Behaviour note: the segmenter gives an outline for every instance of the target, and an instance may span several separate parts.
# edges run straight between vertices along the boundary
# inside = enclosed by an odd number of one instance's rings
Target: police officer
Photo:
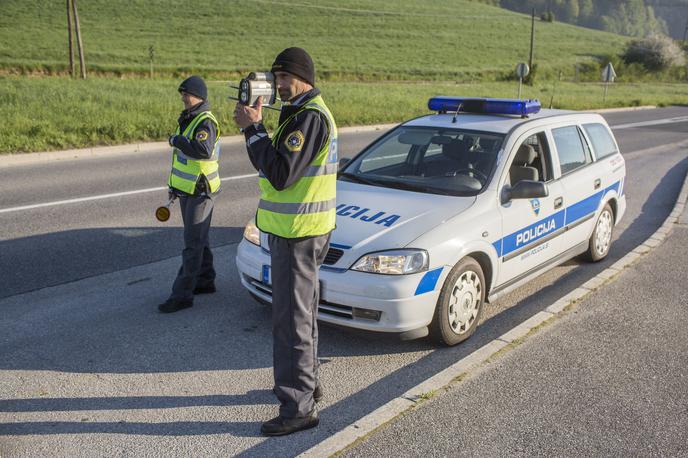
[[[182,82],[178,89],[185,108],[179,117],[176,133],[169,138],[169,143],[173,148],[173,161],[168,183],[170,190],[170,197],[175,196],[179,198],[182,217],[184,225],[184,240],[185,246],[182,252],[182,265],[174,282],[169,299],[158,307],[162,313],[172,313],[192,306],[194,294],[215,293],[215,273],[208,235],[212,216],[214,195],[219,191],[220,183],[218,161],[220,150],[220,131],[218,122],[211,112],[207,97],[207,86],[200,76],[191,76]]]
[[[255,108],[237,103],[234,116],[237,125],[244,129],[247,149],[251,162],[258,171],[261,197],[256,216],[258,229],[268,234],[272,274],[272,308],[274,391],[280,403],[279,416],[262,424],[261,433],[270,436],[283,435],[316,426],[320,422],[314,405],[323,395],[319,384],[317,351],[318,333],[316,317],[319,298],[318,270],[328,250],[330,234],[335,225],[335,204],[337,161],[337,129],[333,118],[318,90],[314,88],[315,72],[311,58],[302,48],[287,48],[277,56],[272,67],[281,100],[289,103],[282,107],[278,127],[271,139],[262,123],[262,107],[260,98]]]

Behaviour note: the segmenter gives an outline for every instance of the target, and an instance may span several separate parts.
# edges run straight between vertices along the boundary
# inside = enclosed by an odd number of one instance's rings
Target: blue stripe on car
[[[337,273],[344,273],[348,271],[350,269],[344,268],[338,268],[332,267],[325,265],[321,265],[320,268],[320,270],[329,271]]]
[[[443,269],[442,267],[426,272],[419,283],[417,288],[414,295],[419,295],[434,290]]]
[[[591,196],[568,207],[552,215],[526,227],[520,229],[494,242],[493,245],[499,257],[505,256],[514,251],[530,244],[565,226],[567,226],[595,212],[599,206],[602,199],[606,193],[613,190],[618,193],[621,181],[618,181],[605,189],[596,193]]]

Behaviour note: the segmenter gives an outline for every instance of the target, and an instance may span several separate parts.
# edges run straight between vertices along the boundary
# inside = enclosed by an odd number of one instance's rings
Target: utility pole
[[[150,78],[152,79],[154,74],[153,69],[155,52],[154,50],[154,46],[150,44],[149,49],[150,69]]]
[[[75,78],[74,54],[73,45],[72,19],[71,8],[71,0],[66,0],[67,17],[69,41],[69,62],[70,74],[72,78]]]
[[[533,61],[532,63],[533,58],[534,36],[535,13],[535,12],[535,8],[532,9],[531,22],[531,27],[530,48],[528,64],[529,69],[533,69]]]
[[[86,78],[86,69],[85,65],[83,47],[81,37],[80,29],[80,25],[77,8],[76,0],[72,0],[72,7],[75,24],[76,37],[77,41],[78,51],[80,62],[81,74],[81,78],[84,79]]]

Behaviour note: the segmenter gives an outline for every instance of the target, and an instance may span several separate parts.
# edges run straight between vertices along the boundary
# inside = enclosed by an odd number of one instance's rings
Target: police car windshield
[[[402,189],[417,192],[462,196],[473,196],[479,193],[487,184],[496,160],[504,135],[492,133],[454,129],[426,127],[408,127],[402,126],[392,131],[365,150],[346,166],[339,178],[343,180],[378,186]]]

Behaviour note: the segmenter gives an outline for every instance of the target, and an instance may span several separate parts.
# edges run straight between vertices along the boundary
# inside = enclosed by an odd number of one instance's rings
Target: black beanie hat
[[[280,71],[287,72],[296,76],[313,86],[315,82],[315,71],[313,62],[310,56],[304,49],[296,47],[292,47],[284,50],[276,57],[271,69],[273,73]]]
[[[203,79],[199,76],[193,75],[183,81],[180,85],[178,89],[179,93],[183,91],[189,94],[193,95],[207,101],[207,88],[205,83]]]

